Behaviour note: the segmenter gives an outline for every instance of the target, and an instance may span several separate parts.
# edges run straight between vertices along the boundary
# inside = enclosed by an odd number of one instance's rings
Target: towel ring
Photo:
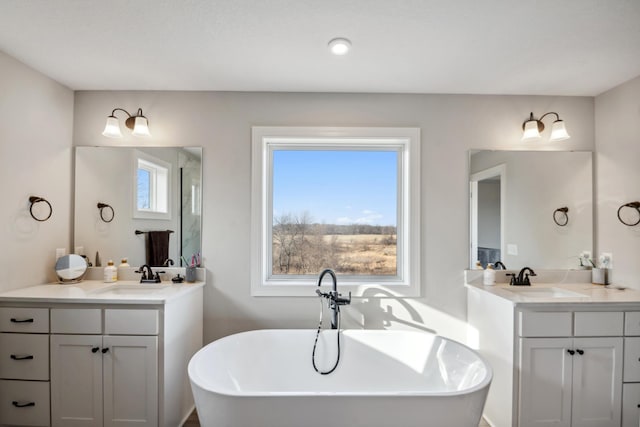
[[[565,226],[567,225],[569,221],[568,214],[569,208],[567,207],[563,207],[556,209],[553,214],[553,219],[555,223],[559,226]],[[561,214],[560,219],[558,219],[557,214],[559,213]]]
[[[99,209],[100,213],[100,217],[103,222],[108,223],[112,222],[115,216],[115,213],[113,207],[107,204],[100,202],[97,203],[97,208]],[[104,215],[104,209],[109,209],[111,212],[110,219],[106,219]]]
[[[618,208],[617,215],[619,221],[623,224],[627,226],[634,226],[640,224],[640,201],[633,201],[635,202],[630,202],[622,205]],[[634,223],[628,223],[624,221],[621,217],[620,213],[623,208],[626,208],[624,207],[633,208],[637,211],[638,215],[638,220]]]
[[[51,217],[52,213],[52,207],[50,203],[45,199],[41,197],[35,196],[31,196],[30,198],[29,196],[30,208],[31,209],[29,209],[31,217],[37,221],[42,222],[46,221]],[[48,215],[44,218],[40,218],[36,217],[33,211],[33,206],[37,203],[41,203],[39,202],[43,202],[47,204],[49,211]]]

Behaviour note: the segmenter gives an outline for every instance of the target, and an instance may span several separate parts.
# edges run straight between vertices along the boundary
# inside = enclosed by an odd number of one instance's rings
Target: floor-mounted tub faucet
[[[332,314],[331,329],[338,329],[339,306],[344,305],[349,305],[351,301],[351,291],[348,298],[342,298],[342,295],[337,292],[337,278],[335,272],[330,269],[325,269],[320,274],[318,278],[317,286],[320,287],[323,279],[326,274],[330,275],[332,279],[332,290],[326,294],[318,289],[315,292],[322,297],[327,298],[329,309],[332,310]]]

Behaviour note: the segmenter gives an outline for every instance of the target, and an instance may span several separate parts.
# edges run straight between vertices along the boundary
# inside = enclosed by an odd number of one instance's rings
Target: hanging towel
[[[169,258],[169,238],[172,231],[166,230],[164,231],[151,231],[147,232],[146,249],[146,263],[150,266],[154,267],[159,266],[163,266],[165,261]]]

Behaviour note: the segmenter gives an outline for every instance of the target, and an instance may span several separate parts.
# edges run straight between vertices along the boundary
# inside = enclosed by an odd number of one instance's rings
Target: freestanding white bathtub
[[[462,344],[428,333],[408,331],[346,330],[341,332],[341,357],[339,367],[330,375],[319,375],[312,367],[311,357],[315,330],[258,330],[228,336],[209,344],[194,355],[189,364],[188,371],[200,421],[203,427],[427,427],[477,427],[479,422],[492,376],[491,368],[479,355]],[[336,359],[336,331],[326,330],[320,335],[315,361],[321,370],[331,369]]]

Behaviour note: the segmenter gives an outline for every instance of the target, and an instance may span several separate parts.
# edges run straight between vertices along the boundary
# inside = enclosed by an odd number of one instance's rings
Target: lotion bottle
[[[486,268],[483,273],[483,284],[486,286],[490,286],[495,284],[496,273],[492,263],[488,263]]]
[[[104,268],[104,282],[107,283],[112,283],[117,281],[117,269],[114,265],[113,261],[109,259],[107,267]]]

